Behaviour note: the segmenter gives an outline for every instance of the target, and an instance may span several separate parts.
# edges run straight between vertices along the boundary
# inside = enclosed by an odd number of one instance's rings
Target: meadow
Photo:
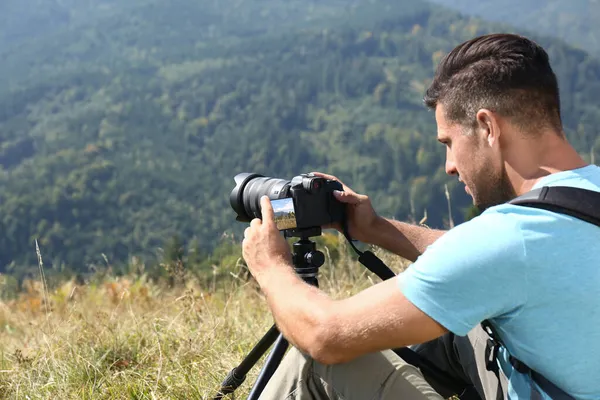
[[[177,279],[157,281],[144,274],[115,276],[110,274],[79,284],[74,278],[48,288],[43,278],[44,269],[40,267],[40,279],[26,280],[19,295],[0,301],[0,399],[201,399],[212,398],[227,373],[241,361],[272,324],[273,320],[262,295],[241,259],[228,257],[228,265],[214,265],[213,275],[199,279],[181,270]],[[346,297],[380,281],[356,261],[343,242],[330,235],[319,249],[326,253],[326,262],[319,272],[320,287],[335,298]],[[246,383],[236,391],[236,398],[246,398],[262,364],[258,363],[248,376]],[[396,273],[407,265],[401,260],[376,249],[377,253]]]

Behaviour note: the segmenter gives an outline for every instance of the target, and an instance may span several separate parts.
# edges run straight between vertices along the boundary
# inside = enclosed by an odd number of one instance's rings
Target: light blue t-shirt
[[[490,319],[511,354],[577,399],[600,399],[600,228],[572,217],[534,208],[504,204],[490,208],[477,217],[450,230],[427,249],[398,279],[403,294],[416,306],[456,335],[463,336],[485,319]],[[600,191],[600,168],[593,164],[579,169],[552,174],[541,179],[533,189],[545,186],[571,186]],[[513,370],[504,352],[499,358],[499,364],[509,379],[509,399],[530,399],[531,379]]]

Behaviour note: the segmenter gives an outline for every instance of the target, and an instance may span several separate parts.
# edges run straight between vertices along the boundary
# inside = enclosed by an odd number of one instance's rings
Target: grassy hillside
[[[185,273],[175,287],[153,282],[143,274],[133,274],[118,278],[107,276],[83,285],[72,281],[64,282],[46,291],[39,279],[26,282],[26,290],[13,299],[0,299],[0,398],[5,399],[187,399],[207,399],[212,397],[229,371],[239,363],[274,322],[255,283],[245,280],[245,268],[233,261],[218,264],[219,271],[214,280],[200,281]],[[379,281],[353,260],[342,257],[329,257],[319,276],[320,286],[335,298],[347,297]],[[236,393],[236,398],[246,398],[263,363],[258,363],[249,375],[246,382]],[[378,254],[397,272],[406,266],[384,254]],[[344,254],[334,239],[331,246],[319,248],[329,254]]]
[[[3,26],[0,53],[0,205],[0,270],[22,275],[36,272],[35,239],[53,271],[88,270],[126,262],[133,254],[145,260],[161,260],[163,246],[176,235],[175,253],[182,247],[209,253],[224,235],[243,231],[227,201],[234,175],[245,170],[288,179],[297,174],[317,170],[334,173],[360,191],[370,194],[379,213],[400,219],[421,219],[426,212],[430,226],[447,225],[447,183],[457,224],[470,201],[456,181],[448,179],[443,172],[443,148],[436,142],[434,119],[420,100],[442,55],[458,43],[481,33],[511,29],[468,18],[414,0],[340,1],[311,2],[175,0],[169,3],[147,0],[132,0],[125,5],[117,1],[47,3],[73,11],[67,20],[32,31]],[[600,63],[583,52],[547,38],[539,38],[548,49],[561,82],[563,107],[569,136],[587,158],[600,155],[596,128],[600,120]],[[53,6],[33,7],[10,3],[26,17],[41,18]]]

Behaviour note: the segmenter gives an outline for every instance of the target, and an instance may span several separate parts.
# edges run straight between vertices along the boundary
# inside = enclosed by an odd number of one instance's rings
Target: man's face
[[[482,210],[489,207],[507,202],[515,197],[515,192],[509,180],[498,144],[490,144],[489,138],[484,129],[466,127],[447,120],[443,106],[441,104],[436,107],[436,120],[438,128],[438,140],[446,146],[446,158],[445,171],[450,175],[457,175],[460,181],[464,183],[466,192],[473,198],[473,203]]]

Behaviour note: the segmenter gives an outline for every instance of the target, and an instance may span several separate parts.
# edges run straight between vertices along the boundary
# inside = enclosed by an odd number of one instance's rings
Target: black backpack
[[[600,192],[565,186],[546,186],[521,195],[508,203],[510,204],[538,208],[571,216],[600,227]],[[522,362],[511,355],[510,362],[519,373],[529,374],[534,381],[553,399],[563,400],[570,400],[574,398]],[[499,348],[505,347],[489,321],[483,321],[481,325],[489,336],[486,349],[487,369],[499,374],[496,360]]]

